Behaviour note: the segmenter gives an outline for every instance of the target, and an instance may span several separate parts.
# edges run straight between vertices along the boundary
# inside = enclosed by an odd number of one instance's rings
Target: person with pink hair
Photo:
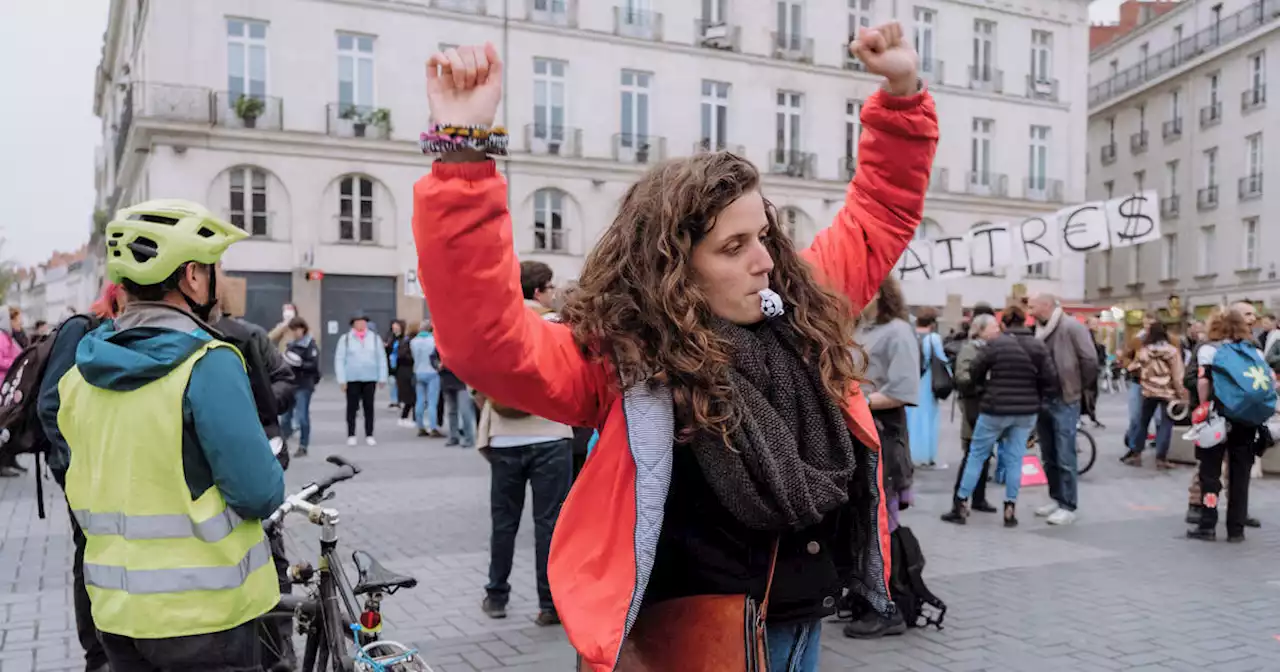
[[[123,311],[125,296],[120,285],[108,281],[104,283],[99,298],[90,306],[90,313],[102,319],[114,319]]]

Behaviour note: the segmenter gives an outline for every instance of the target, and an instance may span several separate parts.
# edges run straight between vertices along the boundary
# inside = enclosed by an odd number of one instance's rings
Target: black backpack
[[[61,325],[54,332],[30,345],[15,359],[0,386],[0,456],[7,458],[22,454],[35,454],[37,461],[35,470],[37,481],[39,518],[44,518],[43,489],[39,466],[40,456],[48,453],[52,447],[38,416],[37,410],[40,388],[54,344],[61,330]],[[62,324],[81,318],[88,321],[86,332],[96,329],[101,322],[99,318],[87,315],[75,315]]]
[[[919,627],[931,625],[940,630],[947,610],[946,604],[934,595],[924,583],[923,572],[925,561],[919,542],[909,527],[899,526],[891,535],[891,563],[890,588],[892,599],[908,627]],[[935,617],[926,612],[926,607],[930,607],[937,612]]]

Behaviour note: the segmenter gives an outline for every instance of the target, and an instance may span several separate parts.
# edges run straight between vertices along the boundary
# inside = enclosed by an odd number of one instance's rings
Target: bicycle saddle
[[[353,562],[358,572],[359,578],[358,583],[353,589],[355,596],[374,592],[382,592],[393,593],[400,588],[414,588],[417,584],[417,578],[397,574],[388,570],[366,552],[357,550],[352,553]]]

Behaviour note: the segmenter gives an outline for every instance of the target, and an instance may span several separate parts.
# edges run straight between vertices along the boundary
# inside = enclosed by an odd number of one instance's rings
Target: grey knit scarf
[[[798,530],[820,522],[825,514],[848,501],[848,485],[856,464],[854,441],[839,406],[826,394],[816,367],[804,364],[785,320],[770,320],[745,328],[720,320],[712,328],[733,346],[732,402],[741,421],[731,435],[733,450],[727,449],[720,437],[701,431],[691,443],[702,472],[720,501],[742,524],[753,529],[772,531]]]

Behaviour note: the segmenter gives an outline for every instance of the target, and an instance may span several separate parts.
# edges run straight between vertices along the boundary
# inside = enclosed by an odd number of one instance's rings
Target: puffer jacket
[[[1003,334],[980,349],[972,365],[971,375],[981,388],[981,414],[998,416],[1038,414],[1043,402],[1060,395],[1059,380],[1052,357],[1043,342],[1036,338],[1027,327],[1008,327]]]
[[[1182,383],[1185,369],[1179,349],[1168,342],[1163,342],[1152,345],[1145,345],[1138,352],[1134,360],[1141,386],[1142,397],[1169,401],[1180,398],[1184,395]]]
[[[585,355],[567,325],[547,321],[525,307],[520,290],[506,183],[493,161],[471,163],[434,163],[430,174],[415,185],[413,225],[421,280],[431,310],[440,355],[461,378],[500,403],[567,425],[599,428],[600,439],[561,509],[551,545],[548,573],[558,612],[570,642],[582,657],[584,671],[609,672],[615,668],[623,645],[642,608],[664,520],[670,485],[676,426],[671,389],[657,382],[620,389],[610,361]],[[835,221],[802,254],[820,280],[859,308],[871,299],[908,244],[922,216],[926,188],[938,138],[937,114],[927,91],[898,99],[878,90],[863,105],[858,169]],[[854,385],[847,400],[846,424],[861,446],[848,519],[836,523],[845,534],[780,550],[779,571],[770,600],[786,600],[809,589],[783,583],[784,562],[788,581],[812,581],[803,564],[810,555],[830,564],[840,550],[858,557],[847,584],[882,613],[889,613],[889,531],[881,483],[880,446],[865,395]],[[762,598],[768,553],[752,554],[749,576],[760,584],[747,592]],[[837,594],[827,593],[819,605],[834,605]]]

